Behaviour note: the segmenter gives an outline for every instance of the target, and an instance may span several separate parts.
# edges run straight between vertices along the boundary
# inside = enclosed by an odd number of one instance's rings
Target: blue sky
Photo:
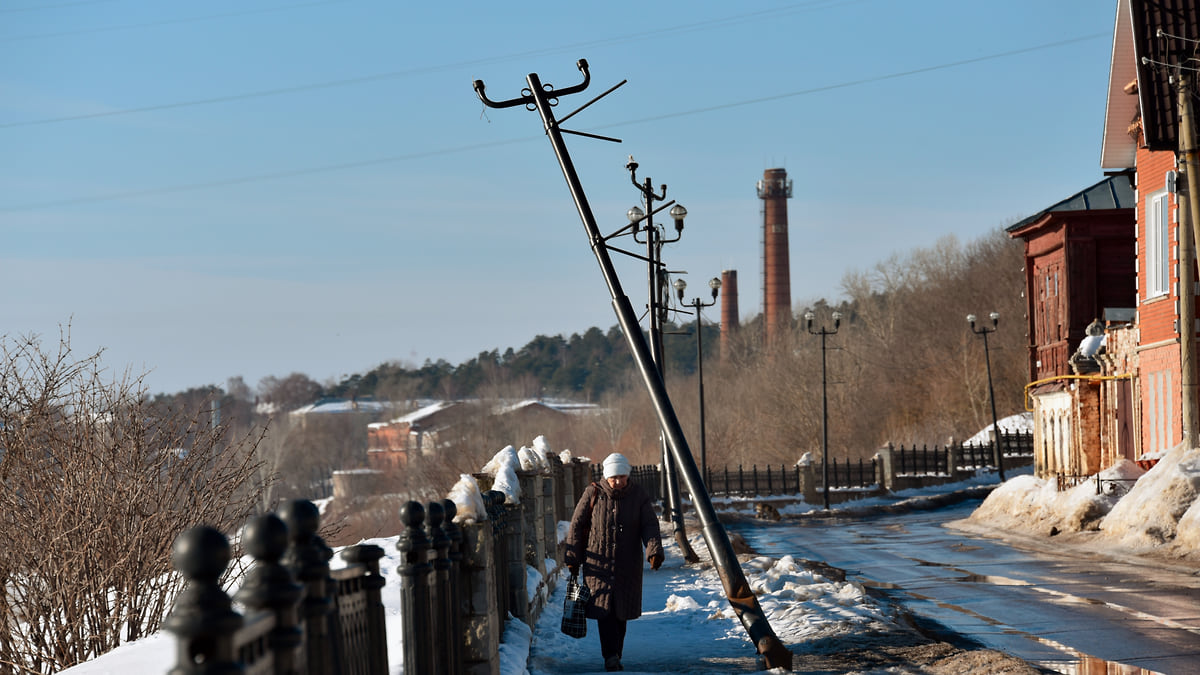
[[[667,248],[663,259],[697,289],[724,269],[738,269],[744,318],[759,311],[761,203],[753,190],[764,169],[784,166],[796,185],[789,205],[793,302],[838,298],[843,275],[952,234],[965,241],[1029,215],[1103,178],[1099,158],[1115,3],[1090,0],[927,1],[839,0],[789,2],[413,3],[378,0],[169,3],[134,0],[0,0],[0,335],[42,334],[51,342],[68,322],[76,351],[103,349],[110,368],[145,372],[154,392],[302,371],[322,382],[390,361],[464,360],[492,348],[520,347],[537,334],[566,334],[616,324],[604,285],[537,114],[523,109],[484,110],[470,84],[482,78],[492,99],[516,97],[530,71],[559,88],[579,82],[576,59],[587,58],[594,79],[588,92],[561,101],[560,117],[624,78],[629,83],[570,121],[571,128],[620,137],[621,145],[569,137],[572,154],[603,231],[617,230],[638,197],[623,167],[628,156],[690,211],[682,241]],[[644,304],[644,268],[622,261],[622,279],[636,307]]]

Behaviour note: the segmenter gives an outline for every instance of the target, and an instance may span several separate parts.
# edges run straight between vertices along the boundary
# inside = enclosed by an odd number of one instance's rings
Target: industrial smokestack
[[[763,178],[757,185],[757,196],[763,200],[763,315],[765,344],[769,347],[779,342],[791,329],[790,272],[788,234],[787,199],[792,198],[792,181],[786,178],[786,169],[778,168],[765,170]]]
[[[723,270],[721,280],[721,302],[720,355],[723,362],[728,360],[731,354],[732,347],[731,342],[740,327],[739,318],[737,279],[737,270]]]

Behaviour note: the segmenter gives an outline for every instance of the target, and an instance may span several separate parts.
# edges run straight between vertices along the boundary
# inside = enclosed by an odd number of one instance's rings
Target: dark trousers
[[[597,621],[603,659],[613,656],[621,657],[626,633],[627,621],[617,618],[611,613]]]

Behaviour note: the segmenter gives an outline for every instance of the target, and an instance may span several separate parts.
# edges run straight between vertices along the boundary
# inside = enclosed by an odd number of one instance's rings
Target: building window
[[[1146,286],[1146,298],[1166,295],[1170,287],[1170,253],[1169,228],[1168,194],[1165,190],[1152,194],[1147,198],[1146,209],[1146,260],[1145,264]]]

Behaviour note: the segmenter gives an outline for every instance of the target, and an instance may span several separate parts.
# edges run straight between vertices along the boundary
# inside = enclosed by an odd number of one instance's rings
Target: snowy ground
[[[966,650],[924,637],[910,627],[901,608],[890,607],[832,569],[785,557],[778,559],[742,554],[742,567],[775,633],[795,655],[793,673],[1035,673],[1027,664],[990,650]],[[1065,492],[1030,475],[1015,475],[991,494],[968,521],[991,531],[1069,538],[1108,552],[1194,558],[1200,544],[1200,450],[1179,447],[1163,456],[1149,473],[1126,461],[1101,474],[1103,493],[1097,496],[1094,480]],[[642,618],[630,623],[624,654],[627,673],[649,675],[676,673],[699,675],[758,671],[757,657],[744,629],[730,608],[701,536],[693,534],[691,543],[702,562],[685,567],[671,536],[663,537],[668,559],[660,571],[646,571]],[[564,585],[560,571],[544,612],[533,630],[510,618],[499,657],[502,675],[550,675],[604,672],[594,622],[589,622],[589,636],[577,641],[559,632]],[[168,671],[174,657],[174,641],[166,634],[157,634],[65,671],[70,675],[122,675]],[[984,472],[971,481],[837,505],[837,509],[891,508],[930,501],[949,491],[984,490],[997,479]],[[389,635],[400,635],[398,593],[393,583],[384,589]],[[380,562],[386,576],[397,566],[396,538],[374,540],[388,555]],[[391,673],[402,673],[398,643],[390,647]],[[787,517],[815,509],[801,504],[779,509]],[[543,580],[533,572],[531,588]],[[688,532],[699,533],[698,525],[692,522]]]
[[[846,581],[835,571],[823,571],[787,557],[778,559],[742,554],[743,569],[776,635],[795,655],[794,672],[848,673],[993,672],[986,664],[1003,664],[1004,672],[1034,672],[1022,664],[988,651],[967,652],[924,638],[904,625],[898,610],[869,595],[860,585]],[[626,673],[675,673],[697,675],[759,671],[761,667],[746,632],[724,598],[721,581],[711,565],[703,539],[695,534],[690,542],[702,561],[686,567],[672,538],[664,538],[667,560],[659,571],[646,570],[642,617],[630,623],[625,649]],[[555,588],[534,630],[510,617],[499,657],[502,675],[550,675],[604,672],[594,622],[589,622],[589,636],[577,640],[560,633],[564,585],[561,571],[555,577]],[[71,675],[122,675],[168,671],[174,656],[174,640],[166,634],[157,634],[62,672]],[[398,591],[393,583],[384,590],[389,635],[400,635]],[[395,537],[369,541],[383,547],[387,554],[380,564],[386,575],[399,563]],[[392,674],[403,673],[399,648],[389,650]],[[541,579],[532,573],[535,587]]]

